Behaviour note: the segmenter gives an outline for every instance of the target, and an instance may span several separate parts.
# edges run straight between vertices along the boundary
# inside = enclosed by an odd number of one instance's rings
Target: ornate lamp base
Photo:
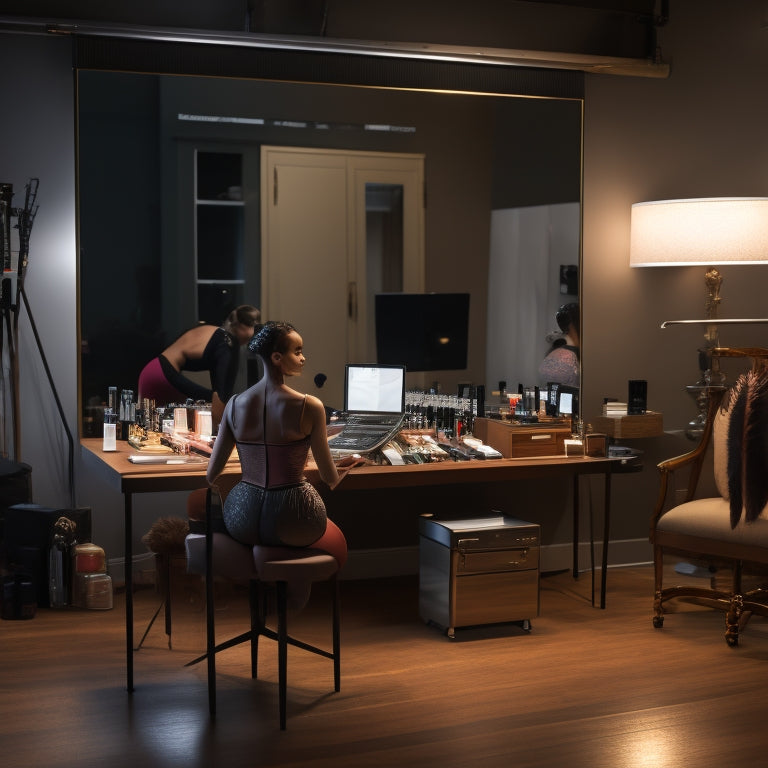
[[[694,399],[698,409],[698,413],[694,418],[690,420],[686,428],[685,433],[688,438],[692,440],[697,440],[701,438],[706,421],[708,395],[709,385],[700,382],[693,385],[687,385],[686,390],[690,396]]]

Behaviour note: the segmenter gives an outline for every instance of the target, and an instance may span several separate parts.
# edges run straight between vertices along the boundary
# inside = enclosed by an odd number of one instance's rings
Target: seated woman
[[[248,347],[263,359],[265,375],[259,382],[227,402],[212,453],[207,473],[208,483],[215,484],[234,448],[238,451],[242,469],[242,479],[227,495],[223,509],[224,526],[233,538],[245,544],[256,545],[322,548],[335,557],[341,567],[346,559],[346,542],[336,527],[328,521],[324,504],[316,489],[303,476],[310,447],[322,479],[333,489],[338,485],[345,470],[359,462],[358,457],[346,457],[337,464],[333,461],[327,441],[325,408],[318,398],[297,392],[286,385],[285,379],[300,374],[305,363],[302,338],[290,324],[270,321],[252,339]]]
[[[579,306],[576,302],[562,305],[555,316],[562,335],[553,344],[551,349],[539,366],[539,376],[542,384],[553,382],[576,388],[580,387],[579,326]]]
[[[140,402],[146,399],[154,400],[157,406],[173,403],[183,403],[188,399],[211,402],[213,427],[219,423],[226,403],[231,396],[234,388],[239,366],[239,348],[249,342],[260,322],[260,311],[251,305],[241,305],[232,311],[220,327],[208,324],[196,326],[181,335],[157,357],[150,361],[140,373],[138,384],[138,394]],[[212,388],[205,387],[182,375],[183,370],[192,371],[209,371]]]

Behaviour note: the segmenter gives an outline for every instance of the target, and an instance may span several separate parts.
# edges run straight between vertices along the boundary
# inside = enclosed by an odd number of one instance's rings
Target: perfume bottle
[[[107,407],[104,413],[103,436],[103,451],[116,451],[117,427],[117,414]]]

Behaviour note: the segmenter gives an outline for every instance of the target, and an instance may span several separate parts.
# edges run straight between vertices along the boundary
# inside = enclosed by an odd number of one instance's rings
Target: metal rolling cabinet
[[[455,637],[455,628],[519,621],[525,630],[530,630],[530,619],[539,614],[539,569],[540,525],[497,514],[495,516],[444,520],[429,515],[419,517],[420,546],[420,578],[419,611],[422,619],[443,629],[450,638]]]

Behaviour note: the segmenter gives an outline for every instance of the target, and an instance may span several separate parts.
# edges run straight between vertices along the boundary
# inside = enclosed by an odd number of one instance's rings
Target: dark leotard
[[[188,398],[210,402],[215,391],[224,403],[231,397],[234,388],[239,362],[239,349],[235,338],[222,328],[216,328],[205,348],[201,357],[187,360],[183,369],[191,371],[209,371],[211,379],[211,388],[207,388],[193,381],[174,369],[168,360],[161,354],[146,365],[139,376],[139,398],[155,400],[158,405],[183,402]]]
[[[244,476],[251,481],[240,481],[228,494],[223,509],[224,524],[232,537],[246,544],[260,544],[272,546],[308,546],[318,540],[325,532],[327,518],[324,503],[315,488],[304,479],[304,471],[310,446],[310,436],[287,443],[246,442],[238,440],[236,444]],[[230,413],[234,424],[234,401]]]

